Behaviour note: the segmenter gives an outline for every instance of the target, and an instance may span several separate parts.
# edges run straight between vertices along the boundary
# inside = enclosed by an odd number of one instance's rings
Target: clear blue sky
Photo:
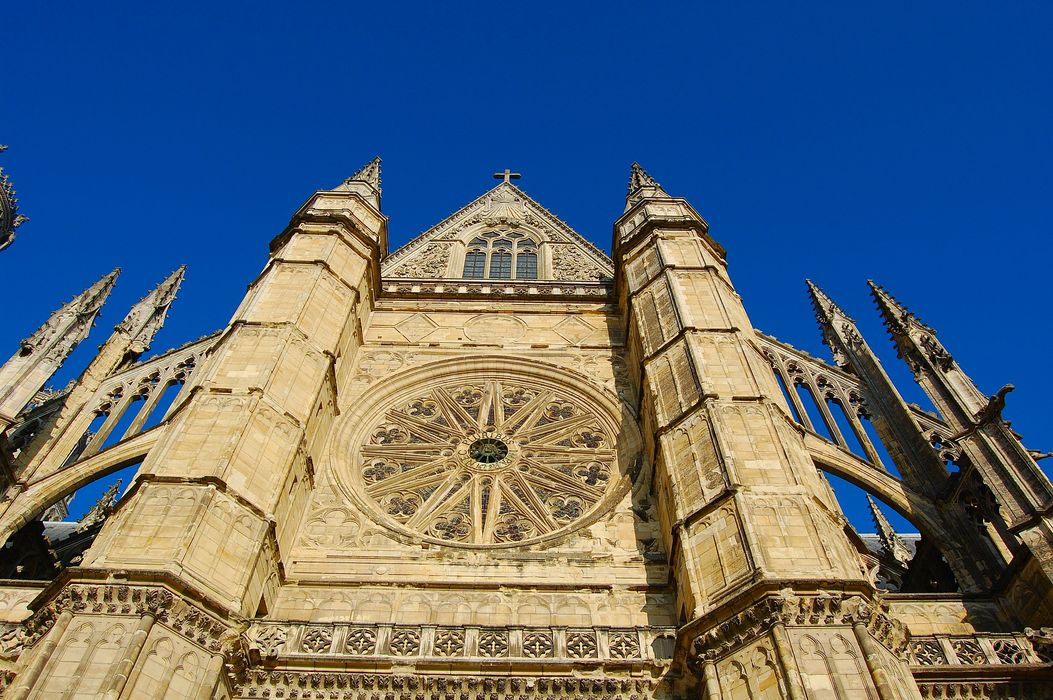
[[[313,190],[333,186],[377,153],[384,158],[384,202],[394,246],[404,242],[493,185],[490,173],[508,166],[525,174],[520,186],[600,246],[609,250],[612,221],[621,213],[629,163],[637,159],[674,195],[685,196],[709,219],[712,233],[728,248],[734,279],[758,328],[825,358],[802,281],[812,277],[849,311],[898,377],[905,379],[866,292],[867,277],[885,284],[930,324],[986,392],[1015,382],[1006,414],[1032,447],[1053,450],[1053,433],[1042,397],[1052,396],[1049,293],[1053,100],[1050,90],[1052,5],[1048,3],[692,3],[608,4],[540,3],[189,3],[19,3],[6,7],[3,32],[5,74],[0,141],[11,146],[0,162],[11,175],[29,221],[0,260],[0,295],[7,300],[4,341],[11,352],[58,305],[117,264],[125,270],[96,331],[63,372],[62,381],[78,370],[130,305],[181,262],[189,265],[186,282],[155,352],[222,327],[266,258],[267,243]]]

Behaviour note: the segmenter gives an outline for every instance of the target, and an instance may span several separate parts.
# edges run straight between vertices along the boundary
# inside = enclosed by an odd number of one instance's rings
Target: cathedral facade
[[[135,306],[77,380],[61,391],[44,388],[48,379],[89,331],[118,274],[111,273],[59,310],[0,367],[0,466],[4,492],[0,514],[0,669],[7,698],[224,698],[516,700],[534,698],[872,699],[1053,697],[1053,486],[1001,415],[1008,386],[991,398],[980,392],[929,327],[877,284],[871,292],[904,361],[939,413],[907,404],[850,318],[814,284],[808,287],[833,364],[817,359],[755,329],[730,278],[724,250],[701,215],[634,164],[610,258],[518,188],[507,170],[498,185],[395,252],[388,252],[378,159],[337,187],[314,193],[270,245],[269,258],[225,329],[143,361],[183,279],[180,268]],[[844,516],[825,474],[837,475],[873,494],[874,533],[857,533]],[[69,496],[86,483],[138,465],[123,495],[116,485],[79,521],[68,518]],[[882,507],[897,511],[917,526],[920,536],[895,533]]]

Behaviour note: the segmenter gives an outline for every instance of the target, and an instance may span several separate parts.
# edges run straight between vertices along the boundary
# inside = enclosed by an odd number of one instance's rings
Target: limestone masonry
[[[633,164],[624,214],[614,223],[612,260],[513,184],[515,174],[398,250],[389,254],[378,158],[339,186],[314,193],[270,245],[270,257],[224,330],[143,361],[184,277],[181,267],[131,309],[78,379],[59,391],[45,385],[92,326],[120,271],[115,270],[61,308],[0,367],[0,677],[6,699],[290,698],[327,700],[764,699],[1052,698],[1053,686],[1053,486],[1001,414],[1010,385],[991,398],[980,392],[932,331],[881,286],[870,288],[898,350],[940,415],[906,403],[851,319],[815,285],[808,286],[832,365],[755,330],[730,278],[724,251],[699,213]],[[875,533],[857,533],[843,515],[825,474],[840,476],[870,492]],[[137,464],[135,479],[115,486],[80,520],[68,519],[70,496],[95,480]],[[893,531],[887,508],[913,521],[921,535]],[[5,235],[13,231],[14,196],[4,196]]]

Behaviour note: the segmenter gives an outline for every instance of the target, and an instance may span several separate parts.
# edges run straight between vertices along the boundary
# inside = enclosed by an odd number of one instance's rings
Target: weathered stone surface
[[[0,581],[0,676],[13,698],[387,698],[520,700],[528,698],[876,699],[1042,697],[1053,652],[1049,484],[999,417],[1000,400],[978,396],[930,330],[879,293],[894,334],[923,384],[958,414],[935,417],[905,404],[848,317],[813,284],[813,301],[836,367],[756,332],[730,279],[723,251],[699,214],[634,163],[624,215],[616,221],[612,261],[500,174],[502,183],[389,256],[381,205],[379,158],[339,186],[313,195],[271,245],[271,257],[223,331],[137,365],[125,360],[133,340],[156,332],[178,283],[170,279],[129,316],[83,378],[63,392],[37,394],[49,367],[15,359],[0,389],[18,398],[5,452],[9,487],[0,507],[0,531],[12,539],[2,569],[27,580],[47,569],[51,580]],[[65,523],[92,547],[62,560],[33,519],[84,483],[141,459],[136,480],[114,507],[101,503],[88,523]],[[875,501],[876,536],[853,531],[820,469],[850,479],[917,522],[924,537],[896,533]],[[894,463],[884,465],[865,421],[872,420]],[[954,478],[943,463],[968,458],[976,469]],[[130,410],[136,415],[121,437],[111,433]],[[178,392],[168,408],[158,408],[167,388]]]

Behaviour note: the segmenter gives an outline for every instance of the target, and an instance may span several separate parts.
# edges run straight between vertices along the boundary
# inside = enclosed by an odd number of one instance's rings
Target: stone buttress
[[[675,577],[681,648],[691,655],[706,698],[807,698],[836,689],[839,697],[919,698],[907,665],[896,656],[905,641],[899,628],[881,612],[844,532],[844,521],[791,420],[783,397],[756,344],[754,330],[728,275],[724,249],[709,236],[707,224],[685,200],[671,197],[637,165],[633,167],[626,211],[613,228],[616,283],[623,314],[628,317],[630,365],[637,368],[642,386],[644,431],[654,456],[656,491]]]
[[[34,626],[47,636],[37,644],[8,695],[13,698],[52,697],[52,688],[71,688],[75,697],[164,697],[169,689],[180,697],[227,697],[223,652],[229,653],[244,618],[266,608],[282,577],[282,550],[312,482],[312,453],[333,419],[337,378],[350,367],[379,279],[379,262],[386,244],[386,218],[379,212],[379,189],[366,179],[352,180],[335,190],[317,192],[294,216],[288,228],[272,242],[270,259],[205,362],[187,404],[143,466],[133,490],[107,522],[82,566],[69,570],[40,596]]]

